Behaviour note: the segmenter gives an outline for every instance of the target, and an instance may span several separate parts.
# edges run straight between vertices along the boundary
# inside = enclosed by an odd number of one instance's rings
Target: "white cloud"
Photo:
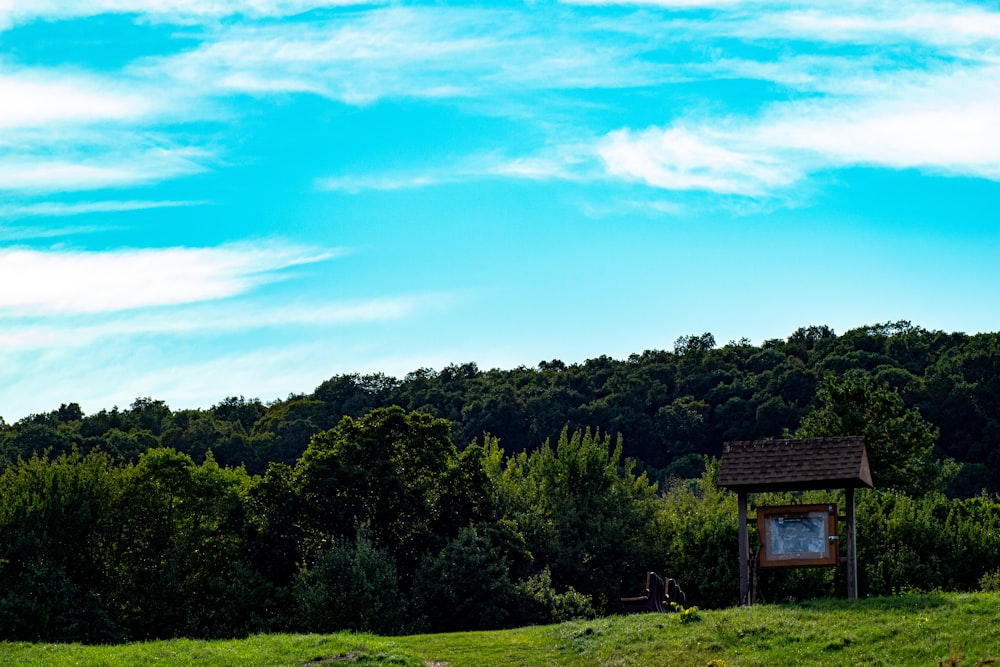
[[[491,178],[540,181],[549,180],[585,180],[584,172],[592,166],[592,155],[588,146],[567,145],[556,149],[547,150],[537,155],[512,158],[491,154],[481,154],[457,160],[447,165],[387,173],[355,174],[318,178],[315,182],[317,189],[322,190],[355,193],[368,190],[387,191],[424,188]]]
[[[776,188],[788,186],[801,176],[795,167],[764,151],[740,146],[731,133],[722,134],[710,128],[698,128],[693,131],[682,126],[664,129],[651,128],[640,132],[622,130],[611,133],[598,149],[610,174],[628,179],[643,181],[652,186],[672,190],[705,190],[713,192],[760,196]]]
[[[109,251],[105,252],[55,251],[10,248],[0,249],[0,311],[16,315],[41,315],[109,312],[220,299],[239,295],[262,283],[279,279],[275,272],[296,265],[320,261],[333,256],[335,252],[272,244],[261,246],[241,244],[212,248],[175,248]]]
[[[759,5],[770,4],[770,0],[560,0],[563,4],[583,6],[631,6],[648,7],[672,10],[708,9],[730,9],[752,5]]]
[[[144,60],[128,70],[137,77],[167,77],[209,95],[296,93],[308,92],[356,105],[366,105],[387,97],[416,97],[428,99],[474,97],[497,91],[518,94],[533,90],[569,88],[620,87],[641,84],[655,76],[655,67],[631,57],[635,48],[622,40],[583,39],[588,26],[565,16],[571,29],[565,33],[542,30],[532,12],[461,7],[394,7],[356,13],[350,17],[299,24],[240,25],[216,31],[202,46],[182,54]]]
[[[430,187],[450,183],[459,182],[463,178],[456,173],[449,174],[441,170],[430,170],[422,173],[368,174],[356,174],[341,176],[324,177],[316,180],[316,189],[328,191],[341,191],[353,194],[366,190],[389,191]]]
[[[258,18],[285,16],[345,3],[302,0],[276,0],[161,3],[153,0],[101,0],[84,7],[56,2],[0,6],[0,17],[57,17],[128,11],[145,17],[199,19],[239,16],[240,20],[206,27],[201,44],[186,52],[136,62],[122,73],[128,85],[92,75],[31,69],[0,74],[0,96],[18,100],[0,109],[0,127],[27,128],[133,125],[179,112],[166,101],[180,96],[196,114],[205,114],[209,99],[238,94],[312,93],[359,106],[389,97],[486,99],[508,109],[537,90],[646,87],[684,79],[701,81],[730,76],[772,81],[787,89],[828,95],[810,103],[772,102],[757,116],[714,118],[666,108],[664,126],[645,129],[628,127],[607,134],[596,150],[608,174],[662,188],[762,196],[794,184],[815,170],[858,164],[923,168],[995,178],[998,171],[991,118],[997,111],[995,46],[1000,39],[1000,13],[983,6],[942,2],[761,2],[680,0],[564,3],[633,5],[636,11],[589,21],[571,8],[548,5],[506,10],[459,7],[386,7],[282,24]],[[141,133],[116,130],[105,140],[52,133],[37,152],[29,151],[30,137],[0,139],[0,190],[45,192],[138,185],[204,171],[207,152],[128,139]],[[582,179],[589,163],[574,149],[505,159],[483,167],[456,161],[450,168],[408,169],[391,173],[340,175],[315,181],[321,189],[352,191],[425,187],[486,177]],[[918,59],[896,59],[888,49],[842,54],[781,46],[790,40],[851,46],[897,44],[919,51]],[[751,60],[717,41],[726,37],[761,46],[776,59]],[[560,136],[587,134],[582,114],[559,127]],[[664,64],[652,53],[682,43],[677,60]],[[560,31],[540,29],[538,18],[559,19]],[[535,105],[531,110],[550,133],[555,124]],[[710,16],[669,12],[694,7],[714,9]]]
[[[150,145],[150,137],[136,137],[132,134],[109,131],[104,139],[107,143],[73,145],[72,141],[53,141],[49,145],[33,146],[24,145],[25,153],[14,149],[0,155],[0,191],[25,191],[36,192],[75,191],[138,185],[203,172],[209,154],[203,150],[191,147],[160,146]],[[127,145],[130,137],[134,145]]]
[[[33,350],[79,348],[114,340],[134,340],[138,338],[243,334],[253,330],[311,327],[344,326],[402,320],[417,314],[444,307],[454,299],[449,294],[425,294],[319,304],[270,304],[259,301],[250,306],[244,303],[170,306],[127,313],[67,313],[63,311],[56,315],[0,318],[4,325],[0,335],[0,350]]]
[[[816,171],[854,166],[871,166],[897,169],[914,168],[935,172],[1000,180],[1000,107],[1000,67],[990,66],[934,74],[872,77],[856,96],[834,95],[812,101],[773,103],[758,117],[704,119],[637,131],[624,129],[608,134],[596,149],[611,175],[670,190],[698,190],[752,196],[774,195]]]
[[[408,357],[396,356],[376,346],[344,342],[334,346],[328,341],[311,340],[258,346],[253,348],[216,349],[207,354],[194,347],[175,348],[170,358],[165,358],[161,347],[137,344],[124,348],[118,345],[94,344],[84,349],[77,347],[59,348],[48,351],[26,350],[12,354],[0,346],[0,404],[5,419],[12,422],[29,414],[51,411],[63,403],[78,402],[87,414],[117,406],[129,406],[136,397],[150,396],[166,402],[172,409],[207,408],[228,396],[247,395],[267,401],[284,398],[293,393],[308,392],[337,373],[380,372],[400,377],[417,368],[431,366],[443,367],[455,361],[454,350],[441,351],[436,348]],[[11,373],[10,368],[32,368],[31,373]],[[504,358],[505,368],[517,365]]]
[[[831,42],[864,43],[913,42],[946,47],[961,46],[983,41],[994,42],[1000,38],[1000,13],[981,6],[947,2],[912,2],[807,4],[802,7],[765,13],[759,21],[746,21],[738,32],[746,37],[754,35]]]
[[[350,6],[359,4],[372,5],[372,1],[346,0],[172,0],[168,2],[161,0],[89,0],[85,2],[71,2],[64,0],[0,0],[0,27],[30,22],[37,19],[58,20],[96,16],[104,14],[136,14],[147,20],[186,23],[239,15],[254,18],[270,18],[292,16],[314,9]]]
[[[763,145],[781,151],[801,151],[821,167],[868,165],[896,168],[919,168],[992,179],[1000,179],[1000,128],[995,121],[1000,115],[1000,95],[993,91],[982,96],[974,94],[950,99],[940,96],[883,102],[871,101],[861,107],[845,103],[812,110],[793,105],[756,127],[757,140]]]
[[[100,213],[126,212],[130,211],[205,205],[210,202],[198,201],[151,201],[135,200],[111,201],[73,202],[39,202],[28,204],[16,204],[0,205],[0,218],[12,219],[35,216],[70,216]]]
[[[208,152],[198,147],[179,145],[166,134],[149,130],[149,126],[183,118],[197,106],[206,109],[183,89],[165,87],[162,81],[93,74],[70,68],[13,67],[0,61],[0,185],[0,191],[46,192],[88,190],[146,184],[204,171]]]
[[[130,403],[136,396],[152,396],[167,401],[174,409],[212,405],[226,396],[251,393],[267,400],[310,389],[337,372],[354,372],[374,366],[377,371],[392,372],[392,368],[369,361],[373,352],[382,353],[382,346],[363,336],[360,340],[339,336],[337,329],[404,320],[448,307],[456,296],[451,294],[423,294],[320,304],[230,301],[169,307],[139,311],[18,318],[0,316],[0,401],[7,419],[16,419],[33,412],[47,411],[64,402],[78,401],[88,412]],[[274,339],[267,337],[268,329],[279,333]]]
[[[70,73],[54,70],[37,68],[12,70],[7,67],[0,69],[0,98],[4,101],[0,108],[0,128],[49,126],[54,123],[81,123],[134,121],[164,110],[165,96],[145,93],[108,78],[79,72]]]

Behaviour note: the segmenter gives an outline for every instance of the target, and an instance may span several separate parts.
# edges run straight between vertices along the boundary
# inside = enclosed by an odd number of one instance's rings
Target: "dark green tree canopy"
[[[818,390],[819,406],[803,418],[801,427],[795,433],[796,437],[815,437],[861,435],[865,436],[874,483],[878,486],[898,489],[913,493],[941,490],[957,471],[953,466],[945,466],[934,460],[933,455],[938,429],[923,418],[916,408],[905,409],[902,397],[887,385],[860,371],[853,370],[840,377],[829,376]]]

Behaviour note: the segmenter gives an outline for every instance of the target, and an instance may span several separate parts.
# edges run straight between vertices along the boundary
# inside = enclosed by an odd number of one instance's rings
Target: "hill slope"
[[[986,665],[1000,652],[1000,594],[909,595],[856,601],[824,600],[801,604],[760,606],[707,612],[694,609],[682,614],[627,616],[495,632],[463,633],[386,638],[367,635],[257,636],[237,641],[207,642],[183,640],[105,647],[66,645],[0,644],[0,663],[12,665],[223,665],[244,666],[384,665],[449,667],[655,665],[714,667],[801,665]]]

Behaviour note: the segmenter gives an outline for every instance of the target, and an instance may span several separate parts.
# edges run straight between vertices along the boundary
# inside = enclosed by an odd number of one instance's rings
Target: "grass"
[[[645,614],[501,631],[391,637],[352,634],[318,635],[263,635],[232,641],[177,640],[107,646],[0,643],[0,664],[53,667],[75,665],[281,666],[316,667],[329,665],[427,667],[516,667],[669,666],[722,667],[801,665],[908,665],[966,667],[989,664],[1000,652],[1000,593],[908,595],[855,601],[823,600],[787,605],[769,605],[713,611],[690,611],[686,614]]]

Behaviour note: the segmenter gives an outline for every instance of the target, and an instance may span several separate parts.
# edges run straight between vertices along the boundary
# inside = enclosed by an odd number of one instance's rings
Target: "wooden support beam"
[[[849,599],[858,599],[858,591],[856,536],[855,507],[855,493],[854,488],[848,487],[845,491],[846,516],[847,562],[846,578],[847,582],[847,595]]]
[[[747,606],[751,605],[750,592],[750,573],[747,493],[743,491],[738,491],[738,529],[739,551],[740,604]]]

